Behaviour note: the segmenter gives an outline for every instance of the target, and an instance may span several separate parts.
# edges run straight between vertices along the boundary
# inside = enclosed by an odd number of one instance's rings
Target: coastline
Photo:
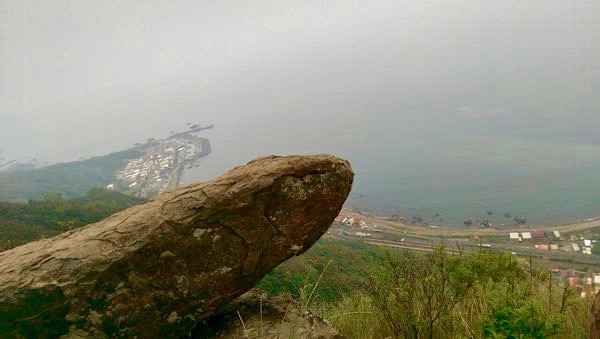
[[[532,230],[545,231],[573,232],[586,230],[600,227],[600,217],[590,218],[580,221],[552,226],[545,225],[532,227],[520,227],[512,229],[478,228],[446,228],[438,226],[432,227],[413,225],[391,220],[387,220],[376,216],[372,216],[343,208],[340,214],[345,217],[352,217],[366,221],[388,229],[389,230],[408,234],[425,235],[448,237],[471,237],[476,235],[499,236],[504,236],[509,232],[513,230],[518,231],[524,230],[528,231]]]
[[[198,145],[202,151],[197,153],[194,157],[181,163],[177,167],[171,174],[168,182],[163,192],[169,191],[178,187],[181,185],[181,180],[183,176],[186,166],[190,166],[197,160],[210,154],[212,151],[209,139],[205,138],[198,138]]]

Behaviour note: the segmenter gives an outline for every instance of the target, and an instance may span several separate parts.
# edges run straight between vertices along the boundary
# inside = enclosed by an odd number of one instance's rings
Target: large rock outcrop
[[[0,337],[105,337],[172,338],[186,336],[196,324],[255,285],[264,275],[289,257],[304,252],[326,231],[341,208],[351,189],[353,173],[348,162],[329,155],[265,157],[236,168],[209,182],[187,186],[161,195],[142,204],[118,213],[100,222],[47,239],[34,242],[0,253]]]

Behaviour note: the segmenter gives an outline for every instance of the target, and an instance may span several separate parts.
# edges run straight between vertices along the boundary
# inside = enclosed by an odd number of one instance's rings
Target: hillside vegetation
[[[0,172],[0,201],[23,202],[30,200],[39,200],[52,193],[60,193],[68,199],[85,195],[87,191],[94,187],[103,187],[113,181],[116,172],[124,167],[128,159],[135,158],[140,155],[140,151],[128,150],[110,154],[105,156],[94,157],[86,160],[55,164],[37,169]]]
[[[311,302],[308,306],[330,322],[343,334],[352,338],[587,338],[589,334],[590,314],[593,297],[581,298],[571,288],[557,283],[556,278],[551,279],[548,271],[531,267],[529,263],[506,253],[482,250],[456,256],[448,255],[442,247],[431,253],[398,251],[389,251],[369,245],[350,241],[321,240],[303,255],[289,260],[265,277],[258,286],[273,294],[289,294],[300,304]]]
[[[571,289],[558,283],[545,269],[533,267],[528,262],[506,253],[483,250],[451,256],[441,247],[432,253],[412,252],[396,249],[385,249],[355,241],[322,239],[305,253],[287,261],[265,276],[257,286],[272,295],[290,295],[302,309],[309,309],[329,321],[344,335],[350,338],[482,338],[585,338],[589,336],[590,313],[593,297],[581,298]],[[0,241],[5,248],[62,232],[69,229],[98,221],[122,209],[141,203],[140,199],[101,189],[91,189],[83,198],[65,199],[59,194],[48,195],[44,199],[25,203],[0,203]]]
[[[344,296],[364,287],[364,279],[373,268],[385,264],[387,251],[375,246],[368,245],[357,241],[345,241],[322,239],[316,243],[305,253],[290,259],[265,276],[257,287],[266,291],[273,296],[287,293],[298,299],[301,289],[309,282],[316,281],[327,266],[327,269],[318,286],[318,296],[320,301],[329,302],[336,302]],[[400,251],[393,251],[392,253],[400,254]]]
[[[0,202],[0,243],[4,248],[21,244],[38,239],[42,236],[51,236],[70,229],[92,223],[101,220],[114,213],[142,202],[144,200],[119,193],[97,188],[93,188],[82,197],[70,199],[66,199],[60,194],[50,194],[41,200],[31,200],[26,203],[18,203]]]

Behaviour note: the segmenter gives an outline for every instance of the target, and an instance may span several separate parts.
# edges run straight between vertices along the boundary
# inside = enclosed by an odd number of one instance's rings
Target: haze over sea
[[[212,178],[239,164],[265,154],[332,153],[349,159],[358,175],[348,205],[378,214],[420,216],[433,225],[460,226],[466,218],[490,219],[495,223],[505,222],[504,213],[528,218],[530,224],[555,224],[600,215],[600,0],[563,1],[531,0],[485,1],[418,1],[303,1],[298,3],[257,1],[251,8],[234,1],[202,2],[175,1],[133,2],[40,3],[32,1],[1,2],[0,9],[0,146],[6,158],[66,161],[120,150],[151,137],[165,137],[172,130],[182,130],[187,122],[216,125],[214,129],[201,133],[210,139],[214,152],[184,176],[185,183]]]

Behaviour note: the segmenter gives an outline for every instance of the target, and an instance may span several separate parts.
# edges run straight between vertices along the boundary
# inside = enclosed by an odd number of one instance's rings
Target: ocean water
[[[239,163],[264,154],[314,153],[325,152],[337,154],[350,160],[356,172],[356,183],[346,206],[382,215],[419,216],[432,225],[461,226],[465,219],[489,220],[496,224],[512,223],[512,219],[504,217],[505,213],[526,218],[530,224],[557,224],[600,215],[600,27],[598,2],[578,2],[579,6],[532,1],[494,5],[466,2],[467,8],[446,7],[448,18],[416,11],[389,27],[389,36],[375,36],[376,42],[388,47],[376,49],[379,55],[336,55],[343,67],[329,61],[327,70],[316,62],[306,75],[293,72],[294,77],[257,82],[252,90],[260,104],[233,101],[231,118],[215,122],[215,129],[206,133],[213,143],[213,154],[200,162],[200,166],[185,176],[187,182],[208,179]],[[347,69],[347,59],[353,62],[355,68]]]
[[[7,156],[64,161],[106,153],[183,128],[187,122],[215,125],[214,129],[200,133],[211,140],[213,153],[184,175],[184,183],[207,180],[256,157],[269,154],[333,153],[351,161],[357,177],[347,206],[382,215],[419,216],[432,225],[461,226],[465,219],[491,220],[495,225],[510,222],[504,213],[527,218],[530,224],[557,224],[600,215],[600,0],[561,1],[517,0],[489,2],[462,0],[453,2],[429,1],[320,2],[311,0],[297,5],[256,3],[256,7],[232,6],[230,0],[212,4],[161,5],[138,15],[135,22],[152,21],[151,29],[140,29],[130,25],[117,32],[105,29],[115,13],[131,12],[105,5],[76,12],[78,20],[94,17],[85,31],[69,29],[69,19],[46,23],[65,28],[66,33],[58,36],[62,44],[55,48],[51,37],[39,60],[32,56],[38,81],[27,81],[5,70],[1,74],[15,79],[0,102],[0,144]],[[71,56],[81,41],[96,41],[98,48],[77,50],[87,63]],[[0,55],[12,67],[24,67],[20,59],[5,50]],[[37,7],[4,18],[17,25]],[[15,43],[37,45],[20,35]],[[70,47],[68,54],[58,47]],[[63,62],[54,68],[52,60]]]

